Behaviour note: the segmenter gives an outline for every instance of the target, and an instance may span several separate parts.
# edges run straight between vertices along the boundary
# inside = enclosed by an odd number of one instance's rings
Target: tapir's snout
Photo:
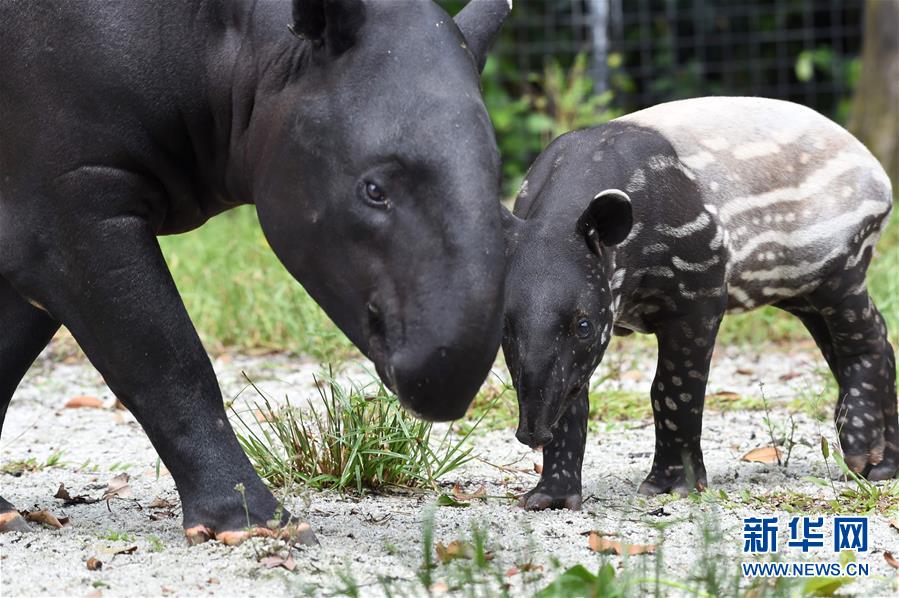
[[[543,447],[550,443],[554,436],[544,421],[536,420],[528,420],[524,417],[520,416],[519,426],[516,432],[516,437],[521,443],[533,448]]]
[[[431,296],[440,299],[434,303],[418,302],[415,309],[398,309],[403,300],[383,298],[381,302],[370,302],[368,306],[368,355],[374,362],[379,375],[387,387],[397,394],[402,406],[420,418],[431,421],[446,421],[462,418],[493,365],[501,341],[503,304],[502,285],[504,272],[500,263],[496,267],[497,281],[487,285],[483,276],[480,285],[454,285],[460,292],[435,293]]]
[[[495,356],[496,348],[491,351],[482,351],[480,355],[470,355],[463,349],[448,347],[439,347],[430,352],[420,353],[410,347],[410,351],[401,351],[390,360],[394,371],[395,389],[402,405],[416,416],[429,421],[446,421],[462,418],[471,403],[487,374]]]
[[[565,407],[564,401],[560,400],[560,394],[556,388],[551,375],[538,376],[530,374],[523,377],[516,386],[519,400],[519,424],[515,437],[522,443],[532,448],[542,447],[550,443],[553,438],[552,430]]]

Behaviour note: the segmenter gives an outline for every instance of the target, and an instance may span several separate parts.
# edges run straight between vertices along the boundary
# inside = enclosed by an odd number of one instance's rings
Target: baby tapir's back
[[[855,268],[878,239],[881,226],[892,206],[891,182],[877,161],[860,142],[838,125],[806,107],[784,101],[743,97],[710,97],[666,103],[616,119],[660,133],[671,145],[679,158],[676,167],[696,184],[711,225],[720,227],[726,254],[728,305],[731,310],[747,309],[808,293],[836,268]],[[634,193],[651,184],[655,172],[673,165],[651,158],[631,172],[626,191]],[[664,207],[648,213],[664,220]]]

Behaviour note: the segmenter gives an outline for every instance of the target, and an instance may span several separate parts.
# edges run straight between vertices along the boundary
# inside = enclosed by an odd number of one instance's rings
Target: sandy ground
[[[24,510],[47,509],[71,522],[60,531],[34,525],[30,533],[0,535],[0,596],[263,595],[274,593],[334,593],[352,576],[364,595],[384,592],[377,579],[386,577],[400,593],[421,594],[422,527],[433,511],[435,542],[471,538],[473,525],[485,532],[496,578],[477,586],[463,583],[465,561],[438,566],[432,571],[434,589],[487,595],[505,584],[512,594],[528,595],[541,588],[560,571],[580,562],[593,571],[603,558],[621,567],[618,557],[600,557],[590,551],[584,533],[594,529],[631,543],[655,543],[664,536],[663,577],[686,581],[701,564],[720,558],[732,565],[742,559],[742,517],[785,513],[774,498],[760,505],[746,505],[746,500],[788,490],[827,500],[834,494],[805,478],[827,476],[819,445],[821,434],[834,437],[830,425],[796,414],[795,445],[788,468],[739,461],[742,454],[766,443],[768,431],[761,411],[714,412],[706,414],[703,443],[712,490],[701,500],[635,497],[635,490],[652,462],[653,428],[647,420],[605,424],[589,435],[585,467],[584,510],[524,513],[506,495],[527,491],[538,479],[532,470],[541,457],[515,441],[512,430],[475,433],[472,444],[480,458],[444,478],[447,489],[458,483],[471,492],[484,484],[489,499],[464,508],[434,507],[437,494],[354,497],[313,491],[286,499],[293,512],[306,514],[322,545],[292,550],[295,570],[267,569],[260,559],[278,548],[269,541],[253,541],[233,549],[213,542],[189,548],[183,539],[173,480],[163,470],[157,478],[156,455],[139,426],[127,412],[110,409],[62,409],[67,400],[78,395],[98,396],[111,406],[113,398],[97,373],[86,362],[59,364],[44,355],[31,370],[10,407],[0,447],[2,463],[31,458],[40,463],[61,450],[63,464],[15,476],[0,474],[1,494]],[[730,350],[717,353],[709,389],[758,396],[760,380],[774,404],[821,389],[821,362],[813,350],[784,353],[768,350],[752,354]],[[235,397],[245,385],[241,372],[245,371],[271,396],[290,395],[292,403],[315,395],[311,379],[318,366],[287,355],[217,359],[215,366],[226,397]],[[888,595],[897,590],[895,572],[884,563],[883,551],[899,552],[899,533],[884,516],[874,515],[870,535],[870,550],[858,559],[871,564],[872,577],[849,588],[870,595]],[[651,352],[637,350],[610,358],[598,377],[611,367],[620,373],[612,386],[648,391],[655,360]],[[112,476],[127,471],[134,498],[65,507],[53,496],[62,482],[72,495],[100,496]],[[797,550],[781,552],[785,561],[811,560],[833,562],[836,557],[827,549],[804,556]],[[770,417],[779,429],[788,429],[788,413],[778,406]],[[172,518],[150,505],[157,498],[176,504]],[[701,551],[703,533],[717,535],[713,556]],[[657,560],[651,556],[635,556],[629,566],[644,563],[651,574]],[[507,575],[510,569],[529,562],[543,571]],[[92,557],[104,562],[101,570],[90,571],[85,564]],[[361,367],[353,366],[344,376],[360,376]],[[114,554],[135,545],[134,552]]]

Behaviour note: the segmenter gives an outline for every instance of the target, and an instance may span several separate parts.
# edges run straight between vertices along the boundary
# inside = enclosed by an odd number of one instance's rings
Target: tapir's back
[[[678,154],[679,166],[700,190],[704,206],[724,230],[728,253],[729,285],[747,308],[813,285],[817,276],[845,254],[854,239],[863,236],[860,252],[873,245],[879,236],[879,227],[892,205],[891,183],[879,163],[861,143],[841,127],[809,108],[783,101],[748,97],[708,97],[662,104],[618,119],[662,134]],[[785,286],[785,279],[809,283]]]

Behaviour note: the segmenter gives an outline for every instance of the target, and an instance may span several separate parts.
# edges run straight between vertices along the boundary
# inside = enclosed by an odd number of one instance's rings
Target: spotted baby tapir
[[[840,386],[834,417],[847,464],[873,481],[895,477],[899,463],[895,363],[884,321],[867,291],[866,270],[893,203],[890,180],[876,160],[858,140],[836,124],[806,107],[770,99],[717,97],[672,102],[637,112],[594,128],[566,134],[554,141],[532,165],[506,225],[508,265],[503,349],[520,399],[519,441],[543,449],[544,465],[540,483],[521,500],[526,509],[580,508],[590,377],[602,358],[612,334],[650,333],[658,339],[658,362],[651,392],[656,440],[653,466],[638,490],[643,494],[684,493],[708,484],[700,444],[704,396],[716,334],[723,316],[771,304],[798,317],[814,338]]]

